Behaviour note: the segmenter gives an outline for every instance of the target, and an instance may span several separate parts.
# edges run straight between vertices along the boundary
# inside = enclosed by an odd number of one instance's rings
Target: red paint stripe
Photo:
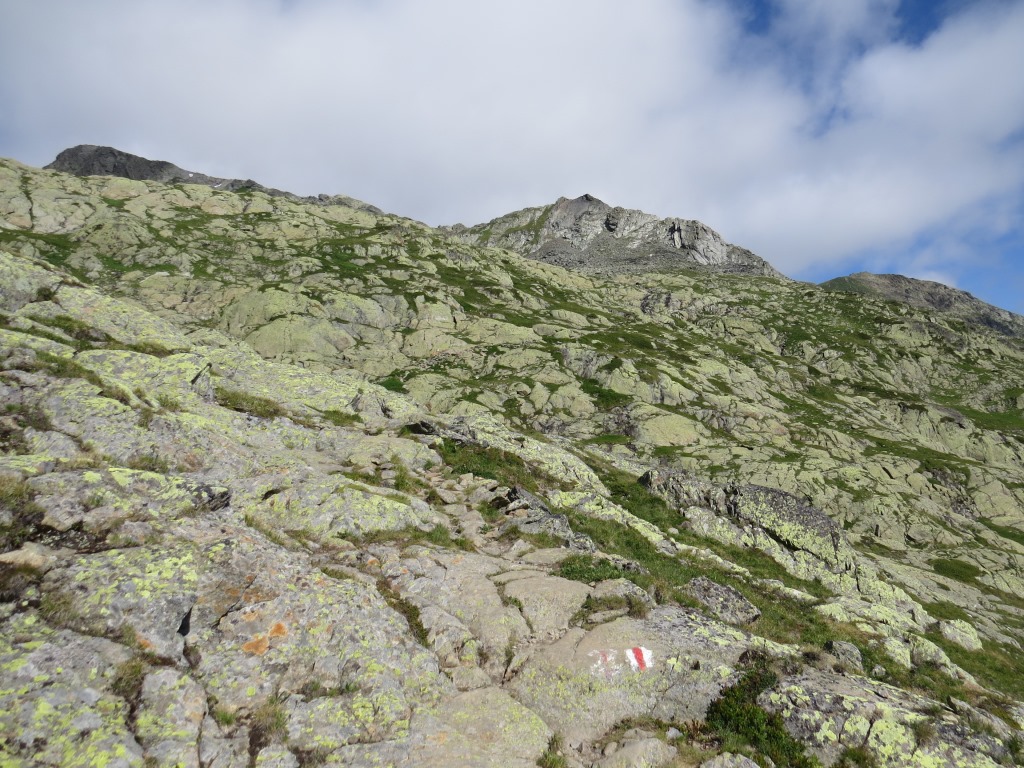
[[[643,650],[639,647],[633,647],[631,651],[637,663],[638,667],[640,671],[645,671],[647,668],[644,658]]]

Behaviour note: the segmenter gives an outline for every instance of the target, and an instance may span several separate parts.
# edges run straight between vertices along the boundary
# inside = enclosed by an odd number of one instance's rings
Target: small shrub
[[[149,670],[148,664],[138,655],[117,666],[111,684],[111,690],[117,695],[125,699],[132,706],[136,705],[140,696],[144,680]]]
[[[0,506],[13,512],[17,515],[22,515],[28,511],[33,511],[35,494],[26,482],[7,476],[0,476]]]
[[[911,732],[913,733],[918,748],[925,746],[932,742],[936,733],[934,724],[930,719],[915,720],[910,725]]]
[[[68,595],[58,593],[48,592],[39,600],[39,613],[48,623],[58,627],[66,627],[74,623],[79,614],[75,607],[75,601]]]
[[[321,412],[321,417],[326,421],[336,426],[345,427],[353,426],[362,422],[362,418],[360,414],[351,414],[336,410],[326,410]]]
[[[215,706],[211,713],[214,720],[221,726],[226,728],[230,728],[236,723],[238,718],[236,713],[221,707]]]
[[[170,412],[178,412],[182,410],[182,406],[180,401],[172,396],[167,394],[158,394],[156,398],[158,405],[164,410]]]
[[[538,768],[568,768],[568,762],[565,757],[561,754],[562,745],[560,736],[556,734],[551,738],[547,749],[537,761]]]
[[[251,713],[249,721],[250,727],[250,751],[255,754],[261,749],[271,744],[283,740],[287,733],[287,714],[281,700],[275,696],[270,698],[265,701]]]
[[[845,748],[839,757],[838,761],[834,764],[834,768],[875,768],[877,762],[873,752],[863,746]]]
[[[144,406],[139,410],[138,421],[138,426],[143,429],[148,429],[150,426],[156,413],[154,409]]]
[[[138,454],[129,458],[125,463],[125,466],[130,469],[152,472],[162,474],[167,474],[171,472],[171,467],[168,461],[153,452],[148,454]]]
[[[817,768],[821,765],[816,759],[805,754],[803,746],[786,731],[781,717],[777,714],[769,713],[757,704],[757,697],[764,691],[777,683],[777,677],[764,662],[758,662],[738,683],[723,690],[721,697],[711,704],[706,717],[707,724],[718,733],[723,740],[730,738],[745,742],[769,758],[778,766],[790,766],[794,768]]]
[[[397,490],[404,493],[411,493],[417,490],[425,488],[425,484],[413,475],[398,456],[392,456],[391,461],[394,467],[395,475],[393,482],[393,487]]]
[[[82,501],[83,507],[88,511],[103,506],[106,502],[106,496],[104,492],[100,491],[95,491],[86,496]]]

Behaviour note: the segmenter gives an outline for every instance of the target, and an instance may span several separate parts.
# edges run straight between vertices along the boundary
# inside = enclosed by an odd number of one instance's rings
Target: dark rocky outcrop
[[[284,197],[309,203],[335,205],[340,204],[377,213],[380,209],[346,196],[323,195],[303,197],[284,191],[264,186],[250,179],[228,179],[185,170],[168,161],[152,160],[111,147],[94,145],[78,145],[61,151],[54,161],[44,168],[80,176],[111,176],[137,180],[171,183],[198,184],[225,191],[258,191],[271,196]]]

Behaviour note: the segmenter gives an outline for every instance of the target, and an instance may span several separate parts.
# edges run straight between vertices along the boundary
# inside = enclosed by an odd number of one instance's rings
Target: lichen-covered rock
[[[944,638],[970,651],[982,650],[982,644],[977,631],[972,625],[965,621],[957,619],[940,621],[937,627]]]
[[[719,485],[697,480],[684,474],[652,471],[641,477],[641,483],[664,498],[675,507],[683,509],[694,506],[705,508],[717,515],[736,521],[740,525],[747,525],[762,529],[790,549],[807,553],[818,560],[835,573],[842,573],[856,568],[856,557],[842,529],[823,512],[782,491],[757,486]]]
[[[594,740],[620,720],[649,716],[675,722],[702,719],[710,703],[735,679],[734,670],[743,651],[760,645],[742,632],[691,611],[662,606],[652,611],[645,619],[620,618],[589,630],[571,629],[557,642],[536,649],[528,658],[512,664],[518,671],[509,686],[516,698],[537,713],[570,743]]]
[[[613,754],[598,761],[594,764],[595,768],[659,768],[668,764],[676,755],[676,750],[657,738],[646,738],[630,742],[618,749]]]
[[[523,615],[534,633],[543,634],[555,634],[567,628],[569,621],[578,611],[591,591],[586,585],[558,577],[536,573],[522,572],[523,578],[514,578],[520,574],[514,571],[501,581],[504,585],[504,594],[522,605]]]
[[[142,768],[143,751],[132,731],[128,704],[112,690],[116,669],[131,660],[132,652],[113,642],[64,630],[56,631],[47,626],[38,614],[31,612],[14,615],[0,624],[0,730],[4,734],[3,749],[15,764],[84,767],[103,763],[124,768]]]
[[[500,680],[507,667],[506,652],[531,633],[524,616],[515,605],[503,603],[498,587],[490,578],[507,570],[508,564],[503,560],[478,554],[440,552],[413,547],[400,562],[385,570],[391,584],[403,597],[419,607],[422,613],[433,607],[443,612],[444,622],[437,623],[433,613],[426,613],[432,620],[430,643],[439,650],[450,647],[452,628],[456,627],[469,638],[459,641],[453,650],[465,663],[478,665]]]
[[[852,671],[859,672],[863,672],[863,659],[860,651],[855,644],[845,641],[830,641],[826,646],[827,650],[834,655],[842,668]]]
[[[183,543],[168,547],[143,547],[76,556],[48,573],[43,586],[44,592],[53,595],[52,599],[67,605],[69,624],[81,629],[114,637],[128,636],[159,657],[169,660],[179,660],[184,647],[184,635],[179,631],[197,597],[198,575],[205,558],[195,547]]]
[[[833,676],[809,671],[801,675],[783,680],[760,696],[759,701],[766,708],[781,714],[789,732],[805,743],[827,764],[834,762],[846,747],[866,747],[880,766],[918,766],[949,765],[995,766],[1004,749],[995,739],[976,738],[955,722],[936,721],[932,714],[938,706],[935,702],[888,685],[853,676]]]
[[[744,625],[756,621],[762,613],[755,606],[733,587],[719,584],[705,577],[701,576],[691,580],[687,587],[687,591],[719,619],[727,623],[737,625]]]
[[[207,709],[206,692],[194,681],[174,669],[159,669],[147,675],[141,688],[139,709],[136,714],[135,733],[151,762],[161,766],[179,766],[200,768],[199,738]]]

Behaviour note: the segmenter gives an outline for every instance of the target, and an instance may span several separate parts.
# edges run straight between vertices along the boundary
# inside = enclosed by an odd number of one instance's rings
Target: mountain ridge
[[[726,243],[719,234],[699,221],[673,217],[662,219],[642,211],[609,205],[588,193],[572,199],[563,196],[550,205],[524,208],[478,225],[455,224],[436,228],[468,242],[503,246],[525,256],[569,268],[616,272],[640,272],[649,269],[709,268],[729,272],[783,277],[780,271],[747,249]],[[379,214],[381,209],[345,195],[300,196],[267,187],[251,180],[228,179],[187,171],[167,161],[154,161],[107,146],[79,145],[61,151],[55,160],[44,168],[81,176],[100,175],[174,183],[194,183],[234,192],[252,190],[318,204],[342,204]],[[960,315],[965,321],[981,324],[1009,336],[1024,337],[1024,317],[947,286],[900,275],[877,275],[861,272],[824,281],[818,285],[829,290],[848,290]],[[593,243],[600,234],[622,234],[639,229],[643,236],[632,238],[609,254],[602,242]]]

